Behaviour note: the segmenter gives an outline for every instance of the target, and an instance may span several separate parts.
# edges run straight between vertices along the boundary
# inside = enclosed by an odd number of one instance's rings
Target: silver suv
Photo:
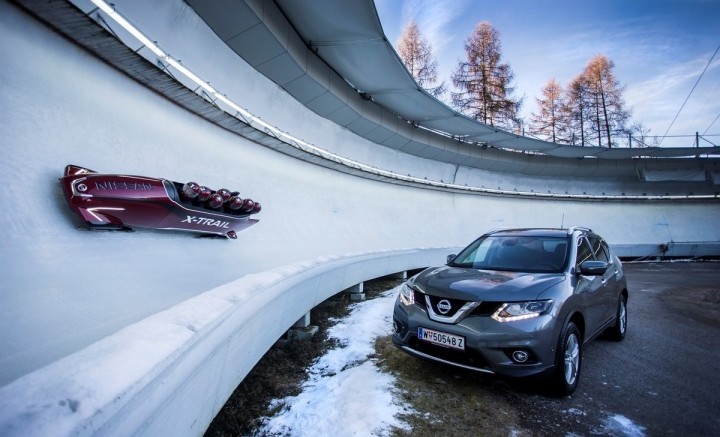
[[[476,371],[518,377],[537,375],[549,376],[550,387],[559,395],[571,395],[577,387],[582,367],[583,344],[603,333],[612,340],[621,341],[626,334],[628,290],[621,263],[603,239],[589,229],[576,227],[568,229],[514,229],[489,232],[472,243],[457,255],[450,255],[446,266],[429,268],[411,278],[402,285],[394,310],[393,341],[396,346],[414,356]]]

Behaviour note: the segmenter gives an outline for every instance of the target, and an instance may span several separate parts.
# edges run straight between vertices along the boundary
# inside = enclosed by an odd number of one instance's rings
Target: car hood
[[[536,299],[543,292],[549,288],[565,280],[565,275],[561,273],[532,273],[482,270],[444,266],[425,270],[414,278],[411,283],[427,294],[454,299],[481,301],[515,301]]]

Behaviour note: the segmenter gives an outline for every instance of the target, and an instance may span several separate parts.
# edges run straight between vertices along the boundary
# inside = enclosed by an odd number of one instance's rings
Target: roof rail
[[[580,226],[575,226],[568,228],[568,234],[571,234],[576,231],[582,231],[591,232],[593,231],[589,228]]]

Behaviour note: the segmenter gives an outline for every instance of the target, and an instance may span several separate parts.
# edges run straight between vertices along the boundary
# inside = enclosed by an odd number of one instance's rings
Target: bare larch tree
[[[498,126],[511,129],[519,125],[518,113],[522,102],[511,97],[514,88],[510,85],[514,75],[509,65],[501,62],[501,48],[498,31],[488,22],[480,22],[476,27],[472,35],[466,40],[465,47],[467,61],[460,61],[452,77],[453,84],[457,88],[457,92],[451,92],[452,104],[460,111],[475,119],[492,126]]]
[[[437,70],[437,63],[432,55],[432,49],[431,45],[423,36],[414,20],[411,20],[406,27],[396,43],[397,51],[400,58],[419,86],[438,98],[446,91],[445,83],[436,84],[438,79]]]
[[[563,106],[563,91],[561,87],[555,79],[551,79],[545,86],[542,91],[542,98],[536,98],[536,102],[538,107],[538,113],[531,114],[529,128],[531,133],[549,141],[557,142],[560,133],[564,127]]]
[[[561,140],[569,144],[585,146],[585,138],[586,126],[590,111],[590,106],[588,94],[588,85],[583,75],[579,75],[570,82],[566,89],[562,110],[564,122],[561,132]]]
[[[625,109],[625,104],[622,97],[623,89],[614,73],[614,63],[604,55],[600,54],[595,56],[588,62],[582,75],[587,85],[588,99],[590,103],[589,110],[589,128],[587,132],[591,135],[591,139],[596,139],[599,147],[603,146],[603,137],[606,141],[606,147],[611,148],[613,144],[613,137],[619,135],[625,136],[628,132],[626,125],[630,116],[629,111]]]

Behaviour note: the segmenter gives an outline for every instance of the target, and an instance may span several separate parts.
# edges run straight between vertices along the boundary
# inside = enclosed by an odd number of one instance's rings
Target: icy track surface
[[[7,2],[0,2],[0,121],[4,127],[0,168],[0,204],[0,219],[0,387],[82,349],[133,324],[209,290],[248,275],[307,260],[390,249],[458,246],[473,238],[482,224],[471,226],[471,220],[444,235],[435,230],[447,224],[448,209],[455,203],[454,196],[365,180],[309,164],[254,144],[196,117],[135,82],[48,29]],[[58,180],[67,164],[78,164],[100,172],[165,178],[178,181],[194,181],[216,189],[225,187],[262,202],[259,224],[239,233],[236,241],[200,239],[181,232],[140,230],[132,233],[92,232],[78,229],[79,221],[69,210]],[[432,205],[418,221],[412,205]]]

